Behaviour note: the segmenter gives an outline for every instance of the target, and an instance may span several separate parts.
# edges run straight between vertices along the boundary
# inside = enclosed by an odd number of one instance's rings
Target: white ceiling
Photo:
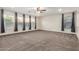
[[[47,10],[44,12],[39,14],[35,12],[37,11],[32,8],[34,7],[0,7],[2,8],[9,11],[22,13],[25,14],[31,15],[36,16],[34,15],[41,16],[54,14],[64,13],[69,12],[78,11],[79,9],[78,7],[43,7]],[[63,10],[60,12],[57,10],[59,9],[61,8]]]

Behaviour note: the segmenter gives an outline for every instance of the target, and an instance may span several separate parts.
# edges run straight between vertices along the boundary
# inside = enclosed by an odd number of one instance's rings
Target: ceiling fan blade
[[[42,11],[47,11],[45,10],[39,10]]]
[[[38,13],[42,13],[47,10],[43,9],[40,9],[40,7],[37,7],[37,11]]]

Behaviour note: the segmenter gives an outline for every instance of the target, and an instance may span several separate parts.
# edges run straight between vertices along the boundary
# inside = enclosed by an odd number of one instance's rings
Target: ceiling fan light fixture
[[[37,7],[32,8],[35,10],[37,10]]]
[[[43,10],[45,10],[45,8],[43,7],[34,7],[33,9],[38,11]]]
[[[60,8],[59,7],[58,12],[62,12],[63,10],[64,9]]]
[[[40,7],[40,10],[45,10],[45,7]]]

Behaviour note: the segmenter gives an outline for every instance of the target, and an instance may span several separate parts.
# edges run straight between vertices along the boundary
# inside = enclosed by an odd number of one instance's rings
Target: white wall
[[[76,20],[76,32],[78,39],[79,37],[79,13],[75,14],[77,15]]]
[[[44,30],[55,31],[61,31],[61,22],[62,18],[61,20],[61,14],[57,14],[55,15],[45,16],[41,18],[41,27],[40,28]]]

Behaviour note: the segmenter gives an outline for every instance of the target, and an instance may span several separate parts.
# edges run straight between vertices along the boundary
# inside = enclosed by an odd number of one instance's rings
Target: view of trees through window
[[[26,15],[25,20],[25,26],[26,30],[29,30],[29,16]]]
[[[64,18],[64,30],[67,32],[71,32],[71,28],[72,22],[72,14],[66,14]]]
[[[14,32],[14,14],[9,12],[4,12],[4,22],[5,28],[5,32]]]
[[[18,31],[22,31],[23,29],[23,15],[22,14],[18,14]]]

